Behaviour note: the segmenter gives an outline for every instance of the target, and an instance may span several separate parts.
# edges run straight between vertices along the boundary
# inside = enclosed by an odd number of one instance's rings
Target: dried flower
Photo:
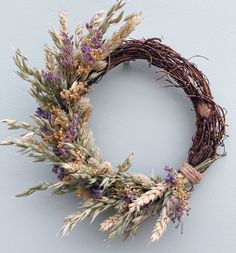
[[[101,191],[100,185],[99,183],[95,183],[90,189],[90,192],[92,196],[94,199],[98,199],[100,198],[102,194],[102,189]]]
[[[77,81],[69,90],[65,89],[60,92],[60,95],[65,101],[73,103],[78,103],[78,100],[81,99],[82,95],[84,95],[88,90],[88,86],[86,82],[81,82],[77,83]]]
[[[40,118],[45,119],[49,121],[51,120],[51,114],[47,112],[40,108],[37,108],[36,113],[35,111],[37,117],[38,116]]]
[[[92,68],[88,63],[86,64],[83,65],[85,66],[79,66],[78,71],[80,75],[86,74],[89,73]]]
[[[53,115],[52,120],[52,125],[61,126],[63,130],[64,129],[67,129],[69,126],[70,122],[67,115],[60,107],[53,106],[49,108],[51,114]]]
[[[69,36],[68,33],[64,33],[63,31],[62,36],[63,46],[60,50],[59,59],[60,57],[60,63],[64,68],[68,68],[76,64],[76,61],[73,55],[73,47],[74,43],[73,40],[73,36]]]
[[[78,114],[74,114],[72,120],[71,125],[69,129],[66,133],[66,135],[64,140],[65,142],[69,142],[75,139],[78,133],[77,131],[78,129],[77,130],[78,126],[78,120],[79,116]]]
[[[50,83],[51,85],[57,87],[55,88],[60,88],[61,80],[62,76],[61,73],[53,71],[42,71],[42,76],[46,82]]]
[[[68,173],[66,173],[65,169],[62,167],[58,165],[54,165],[52,169],[52,172],[55,174],[57,174],[57,178],[60,180],[63,180],[64,177],[68,175]]]
[[[46,125],[42,127],[41,126],[40,130],[43,134],[47,135],[51,135],[52,133],[52,131],[48,129],[48,128]]]
[[[167,204],[167,214],[170,219],[173,223],[178,222],[176,227],[180,226],[181,224],[181,234],[183,230],[183,224],[182,219],[184,214],[189,212],[190,210],[188,203],[188,200],[190,196],[191,192],[187,190],[188,181],[186,181],[185,177],[181,174],[180,173],[176,173],[175,178],[176,182],[174,186],[173,184],[170,190],[172,195],[169,199],[168,203]]]
[[[130,204],[137,199],[137,197],[133,190],[127,185],[125,185],[121,190],[121,196],[123,196],[124,200],[128,203],[126,204]]]
[[[102,165],[104,173],[105,172],[106,173],[110,173],[112,170],[112,164],[108,161],[103,161]]]
[[[166,175],[165,181],[173,185],[177,184],[176,183],[175,172],[172,167],[168,166],[165,166],[164,170],[168,172],[167,177]]]
[[[168,202],[167,207],[167,214],[170,219],[173,223],[176,223],[177,221],[176,229],[180,224],[181,228],[181,234],[183,231],[183,223],[182,219],[184,214],[187,213],[187,216],[190,210],[190,208],[184,205],[183,204],[182,200],[177,198],[174,196],[172,196]]]
[[[55,155],[61,157],[59,156],[66,157],[69,155],[69,154],[67,150],[66,149],[66,148],[53,147],[53,149],[52,150]]]
[[[102,32],[91,24],[87,24],[87,28],[90,32],[92,37],[84,39],[81,43],[81,49],[83,56],[84,61],[90,65],[93,65],[95,61],[100,60],[102,53],[104,49],[102,42],[102,36],[103,36]]]

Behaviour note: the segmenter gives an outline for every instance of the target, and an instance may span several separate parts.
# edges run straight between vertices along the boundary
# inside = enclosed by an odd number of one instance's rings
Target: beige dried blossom
[[[112,172],[112,164],[108,161],[103,161],[101,165],[102,167],[102,169],[104,173],[108,173]]]
[[[68,102],[70,102],[74,103],[78,101],[82,96],[83,95],[88,92],[88,86],[86,82],[78,82],[80,83],[75,82],[69,90],[65,89],[63,89],[60,93],[61,98],[62,98]]]
[[[83,74],[87,75],[91,70],[91,66],[88,64],[84,64],[86,65],[80,65],[78,68],[78,74],[81,75],[85,75]]]
[[[91,195],[89,191],[89,190],[79,187],[78,187],[76,191],[75,192],[76,197],[84,199],[87,199],[91,197]]]
[[[42,137],[42,138],[44,141],[44,142],[52,144],[56,146],[61,147],[60,141],[61,142],[63,142],[65,137],[65,132],[63,128],[58,128],[60,129],[56,130],[50,135],[43,134]]]
[[[55,117],[53,121],[52,122],[53,125],[60,125],[63,129],[67,129],[69,127],[70,123],[70,121],[65,111],[64,112],[61,108],[54,106],[48,108],[49,112],[53,114],[54,116],[55,114]]]

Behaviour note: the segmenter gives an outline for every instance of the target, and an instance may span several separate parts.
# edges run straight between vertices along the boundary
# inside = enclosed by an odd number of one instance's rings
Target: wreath
[[[13,119],[2,120],[12,129],[25,129],[20,139],[9,138],[1,142],[2,145],[14,145],[20,147],[21,152],[31,157],[38,162],[49,161],[53,166],[52,171],[57,175],[58,181],[51,183],[43,182],[15,196],[20,197],[27,196],[37,191],[51,189],[54,194],[62,194],[74,192],[78,198],[82,199],[83,203],[78,212],[73,213],[65,218],[65,223],[59,233],[63,235],[68,233],[75,227],[77,223],[90,216],[92,221],[100,214],[109,209],[113,209],[113,214],[101,223],[100,230],[109,231],[108,238],[113,239],[122,234],[125,239],[134,235],[142,222],[151,216],[156,215],[157,219],[150,237],[151,242],[158,240],[167,227],[168,223],[172,222],[181,227],[183,223],[183,216],[190,211],[188,201],[195,185],[201,181],[204,171],[217,159],[226,154],[217,154],[217,146],[223,146],[223,141],[225,137],[225,110],[214,102],[209,86],[209,82],[202,72],[192,63],[166,45],[162,44],[160,39],[152,38],[139,40],[127,38],[141,21],[141,13],[134,13],[123,18],[123,13],[122,9],[125,3],[118,0],[107,12],[101,11],[95,14],[85,26],[78,25],[73,36],[68,33],[67,15],[65,11],[60,12],[60,31],[50,30],[50,34],[54,43],[53,49],[46,45],[44,49],[46,66],[44,70],[28,67],[26,56],[18,49],[14,58],[18,75],[31,84],[30,93],[36,100],[39,106],[32,116],[34,123],[18,122]],[[122,63],[141,59],[145,60],[150,64],[160,69],[172,87],[182,88],[191,101],[196,115],[196,132],[186,161],[176,170],[169,166],[165,166],[166,178],[155,177],[151,178],[140,174],[131,175],[128,171],[132,164],[133,154],[129,155],[125,161],[113,169],[111,163],[103,159],[99,149],[95,144],[91,130],[88,125],[92,110],[88,94],[94,91],[92,85],[97,82],[110,70]],[[121,22],[122,19],[124,24],[109,38],[105,38],[105,34],[110,26]]]

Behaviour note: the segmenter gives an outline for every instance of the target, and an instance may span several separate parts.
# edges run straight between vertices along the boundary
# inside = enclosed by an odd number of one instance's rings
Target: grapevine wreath
[[[101,11],[95,14],[85,27],[78,25],[73,36],[69,35],[67,23],[67,15],[65,11],[60,12],[60,31],[50,30],[50,34],[54,43],[54,47],[50,48],[46,45],[44,49],[46,66],[44,70],[30,68],[27,64],[27,60],[21,51],[17,50],[14,60],[18,68],[18,75],[31,84],[30,94],[37,100],[38,108],[32,118],[35,124],[30,124],[9,119],[3,120],[11,129],[25,129],[20,139],[9,138],[1,142],[2,145],[14,145],[20,147],[22,152],[40,162],[47,160],[53,165],[52,171],[57,175],[58,181],[53,183],[41,183],[16,196],[27,196],[37,191],[51,189],[54,194],[62,194],[74,192],[78,198],[82,199],[83,203],[79,210],[65,218],[65,223],[59,233],[64,235],[71,231],[77,223],[90,216],[92,221],[101,213],[109,209],[113,209],[113,214],[101,223],[100,230],[109,232],[108,238],[112,239],[122,234],[125,238],[134,235],[142,222],[151,216],[156,215],[157,219],[151,234],[151,242],[158,240],[170,222],[182,226],[183,215],[189,212],[188,200],[196,184],[200,182],[205,171],[216,159],[225,154],[217,154],[217,146],[222,146],[225,135],[225,110],[214,102],[209,86],[209,82],[202,72],[198,70],[196,66],[169,47],[161,43],[159,38],[140,39],[126,39],[129,35],[141,21],[141,13],[134,13],[123,18],[123,1],[117,1],[108,12]],[[149,64],[161,69],[172,87],[182,88],[191,101],[196,115],[196,132],[186,160],[177,171],[169,166],[164,167],[167,176],[163,179],[156,177],[152,178],[139,174],[131,174],[127,172],[132,164],[133,153],[129,155],[127,159],[114,169],[109,161],[104,160],[94,141],[93,136],[88,124],[92,111],[92,106],[89,99],[88,94],[93,91],[92,85],[97,82],[110,70],[122,63],[141,59],[146,60]],[[109,38],[104,37],[110,25],[119,23],[123,20],[123,25]]]

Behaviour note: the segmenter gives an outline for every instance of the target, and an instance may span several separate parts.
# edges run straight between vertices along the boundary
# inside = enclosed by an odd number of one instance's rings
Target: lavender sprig
[[[66,148],[62,148],[54,147],[52,150],[55,155],[59,157],[67,157],[69,153],[67,152]]]
[[[60,87],[61,81],[62,76],[61,73],[53,71],[42,71],[42,76],[46,82],[47,82],[51,85],[56,87]]]
[[[59,58],[60,60],[60,64],[66,69],[70,68],[72,66],[76,63],[76,61],[73,55],[73,48],[74,44],[73,40],[73,36],[69,36],[68,33],[62,33],[62,36],[63,46],[60,50]]]
[[[91,35],[92,36],[88,39],[83,40],[81,43],[81,49],[83,56],[84,61],[88,63],[92,66],[94,64],[95,60],[95,58],[94,53],[99,52],[103,52],[104,50],[103,44],[102,41],[103,35],[101,31],[95,26],[94,26],[91,24],[86,24],[86,27],[89,31]]]
[[[164,170],[168,172],[166,177],[165,180],[166,182],[171,184],[174,185],[177,183],[175,176],[175,172],[173,168],[169,166],[165,166],[164,169]]]
[[[66,173],[65,169],[62,167],[58,165],[54,165],[52,169],[52,172],[57,175],[58,180],[62,180],[67,174],[68,176],[68,173]]]
[[[101,184],[96,183],[90,188],[90,192],[93,198],[96,199],[100,199],[102,195],[102,191],[100,185]]]
[[[65,138],[65,142],[69,142],[74,140],[76,137],[78,133],[77,129],[78,127],[78,118],[79,118],[78,114],[74,114],[72,120],[71,125],[69,129],[66,134]]]
[[[38,107],[35,113],[36,113],[36,117],[37,116],[40,118],[50,121],[51,119],[51,114]]]

